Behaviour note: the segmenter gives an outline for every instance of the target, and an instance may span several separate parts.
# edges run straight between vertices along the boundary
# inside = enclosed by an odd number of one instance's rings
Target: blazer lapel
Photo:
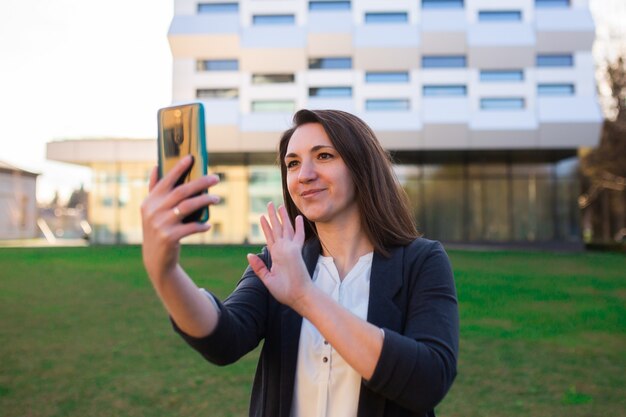
[[[289,307],[281,305],[281,314],[281,385],[280,389],[281,395],[281,400],[279,413],[280,417],[288,417],[290,414],[295,382],[295,377],[300,333],[302,321],[302,317]],[[312,239],[303,246],[302,255],[308,270],[310,276],[312,277],[316,267],[320,251],[319,241]]]
[[[373,257],[370,281],[369,303],[367,321],[379,327],[398,331],[402,330],[403,313],[392,300],[401,288],[403,279],[402,260],[403,252],[402,248],[393,248],[391,252],[391,256],[386,258],[375,252]],[[385,409],[385,398],[370,391],[361,383],[357,417],[379,417],[384,415]]]
[[[402,248],[392,248],[391,255],[388,259],[377,253],[374,254],[370,278],[370,287],[368,313],[368,322],[380,327],[385,327],[397,331],[401,331],[402,319],[402,313],[392,299],[402,287],[403,276],[402,265],[402,258],[403,252]]]

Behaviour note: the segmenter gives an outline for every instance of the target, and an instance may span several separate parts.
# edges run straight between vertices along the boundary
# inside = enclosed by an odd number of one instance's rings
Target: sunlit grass
[[[105,247],[32,249],[0,249],[0,416],[246,416],[257,351],[230,367],[220,368],[208,364],[175,335],[143,269],[139,247]],[[439,416],[625,416],[626,364],[626,257],[617,254],[585,253],[571,254],[451,251],[460,302],[461,324],[461,346],[459,374],[451,392],[437,410]],[[183,250],[183,265],[200,286],[206,286],[222,297],[231,291],[246,265],[245,254],[255,248],[186,246]]]

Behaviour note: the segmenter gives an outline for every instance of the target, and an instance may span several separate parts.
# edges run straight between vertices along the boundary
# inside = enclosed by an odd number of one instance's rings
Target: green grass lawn
[[[219,368],[207,363],[175,335],[142,267],[139,247],[106,247],[31,249],[0,249],[0,416],[244,416],[258,352],[252,353],[233,366]],[[461,324],[461,348],[457,381],[437,411],[439,416],[565,416],[569,417],[626,416],[626,257],[620,254],[450,251],[460,302]],[[246,264],[245,257],[250,248],[186,246],[183,250],[183,265],[197,283],[224,297],[233,288]]]

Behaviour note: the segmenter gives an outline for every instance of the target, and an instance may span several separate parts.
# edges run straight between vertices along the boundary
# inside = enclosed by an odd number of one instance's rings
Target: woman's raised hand
[[[272,266],[269,270],[259,257],[252,254],[247,255],[249,264],[271,293],[278,301],[295,309],[299,302],[313,285],[302,257],[302,249],[305,235],[302,215],[295,218],[295,230],[290,221],[287,211],[284,206],[280,206],[277,213],[273,203],[268,203],[268,210],[269,222],[265,216],[261,217],[261,224],[272,260]]]
[[[143,202],[141,208],[143,232],[143,242],[142,251],[144,264],[148,273],[152,279],[159,279],[173,272],[178,264],[180,251],[180,240],[184,237],[192,234],[205,232],[211,228],[210,224],[194,222],[188,223],[182,223],[182,219],[199,208],[219,202],[219,197],[211,194],[201,192],[218,183],[219,177],[213,175],[203,177],[176,187],[176,182],[192,163],[192,157],[188,156],[180,160],[173,169],[158,182],[157,166],[151,172],[149,184],[149,194]]]

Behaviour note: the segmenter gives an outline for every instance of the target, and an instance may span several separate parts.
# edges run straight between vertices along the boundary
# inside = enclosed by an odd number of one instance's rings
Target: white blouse
[[[356,417],[361,383],[361,376],[345,362],[308,320],[303,318],[299,344],[295,383],[291,412],[291,417]],[[367,316],[370,284],[370,276],[373,254],[372,252],[361,257],[349,273],[341,281],[332,257],[320,256],[312,278],[315,285],[352,313],[365,320]]]

